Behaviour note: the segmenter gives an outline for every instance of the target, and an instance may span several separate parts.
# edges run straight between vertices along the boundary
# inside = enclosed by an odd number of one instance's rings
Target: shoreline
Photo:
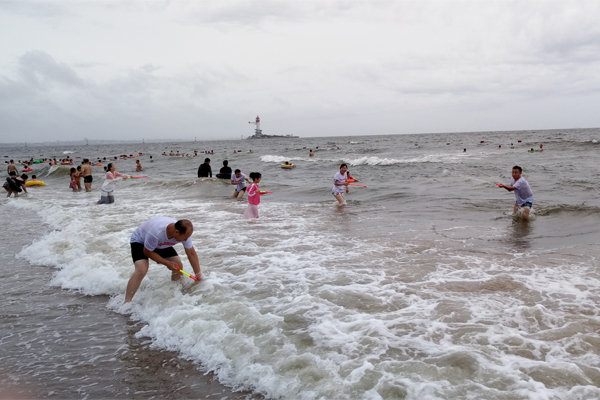
[[[1,398],[111,398],[140,395],[165,399],[176,393],[179,398],[198,398],[218,395],[232,399],[259,399],[263,397],[247,392],[236,392],[218,382],[213,373],[204,373],[201,366],[179,356],[177,352],[152,349],[150,337],[136,337],[144,323],[131,320],[128,316],[114,313],[105,307],[110,296],[89,296],[47,285],[55,272],[55,268],[32,265],[24,259],[15,257],[22,248],[48,232],[33,236],[28,233],[39,227],[36,217],[23,215],[17,223],[3,214],[0,221],[5,228],[0,235],[0,251],[5,260],[5,267],[0,272],[2,299],[0,307],[0,332],[3,354],[0,358],[0,385],[4,392]],[[22,229],[29,224],[32,229]]]

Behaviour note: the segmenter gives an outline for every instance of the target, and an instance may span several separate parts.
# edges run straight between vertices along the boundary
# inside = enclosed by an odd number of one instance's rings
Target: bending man
[[[533,203],[533,192],[528,182],[521,176],[522,172],[522,168],[519,166],[514,166],[512,170],[512,176],[510,185],[497,184],[499,187],[504,188],[509,191],[514,191],[516,200],[514,207],[513,215],[515,215],[520,207],[523,207],[523,216],[525,219],[529,218],[529,214]]]
[[[182,268],[182,261],[173,246],[178,243],[182,243],[197,278],[201,280],[201,272],[197,254],[192,244],[191,236],[193,232],[193,224],[188,220],[176,220],[172,218],[162,216],[153,218],[141,224],[133,233],[130,240],[132,257],[135,267],[135,271],[128,283],[126,291],[125,302],[130,302],[138,289],[149,268],[149,259],[165,266],[172,271],[171,281],[175,281],[180,279],[182,275],[175,266]]]

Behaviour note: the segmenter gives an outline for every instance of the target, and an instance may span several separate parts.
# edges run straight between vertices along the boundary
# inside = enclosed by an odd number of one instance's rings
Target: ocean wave
[[[63,154],[72,154],[76,152],[72,151],[63,151],[62,155]]]
[[[261,156],[260,160],[263,162],[272,162],[281,164],[287,161],[293,160],[297,160],[310,161],[305,157],[290,157],[274,155],[264,155],[266,156]]]
[[[380,158],[373,156],[367,156],[356,159],[352,159],[345,161],[352,166],[364,165],[381,166],[386,166],[400,164],[427,163],[450,163],[459,162],[463,156],[462,155],[446,154],[433,154],[429,155],[425,155],[420,157],[405,159]]]
[[[583,215],[587,215],[600,214],[600,207],[594,206],[589,206],[584,204],[578,205],[572,205],[560,204],[562,205],[542,206],[536,205],[536,214],[539,216],[549,216],[556,215],[562,213],[569,213]]]

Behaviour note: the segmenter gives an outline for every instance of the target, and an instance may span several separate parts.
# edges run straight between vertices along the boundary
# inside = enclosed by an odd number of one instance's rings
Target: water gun
[[[196,281],[200,281],[199,280],[196,276],[193,276],[179,268],[180,267],[175,264],[175,266],[178,270],[180,272],[186,275],[192,279]]]

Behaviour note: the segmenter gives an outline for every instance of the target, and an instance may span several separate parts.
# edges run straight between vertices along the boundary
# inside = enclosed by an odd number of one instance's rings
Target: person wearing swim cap
[[[202,279],[198,256],[192,244],[193,224],[188,220],[176,220],[169,217],[159,216],[142,223],[133,233],[130,240],[131,252],[135,270],[127,285],[125,297],[125,303],[130,302],[138,289],[149,268],[149,259],[165,266],[172,271],[171,280],[176,281],[180,279],[182,275],[178,268],[183,269],[183,263],[173,246],[178,243],[182,243],[189,261],[198,280]]]
[[[512,176],[510,185],[497,184],[499,187],[504,188],[509,191],[514,191],[516,200],[514,207],[513,215],[516,215],[519,208],[523,207],[523,218],[528,220],[533,201],[533,192],[528,182],[521,176],[522,172],[522,168],[519,166],[514,166],[512,170]]]

